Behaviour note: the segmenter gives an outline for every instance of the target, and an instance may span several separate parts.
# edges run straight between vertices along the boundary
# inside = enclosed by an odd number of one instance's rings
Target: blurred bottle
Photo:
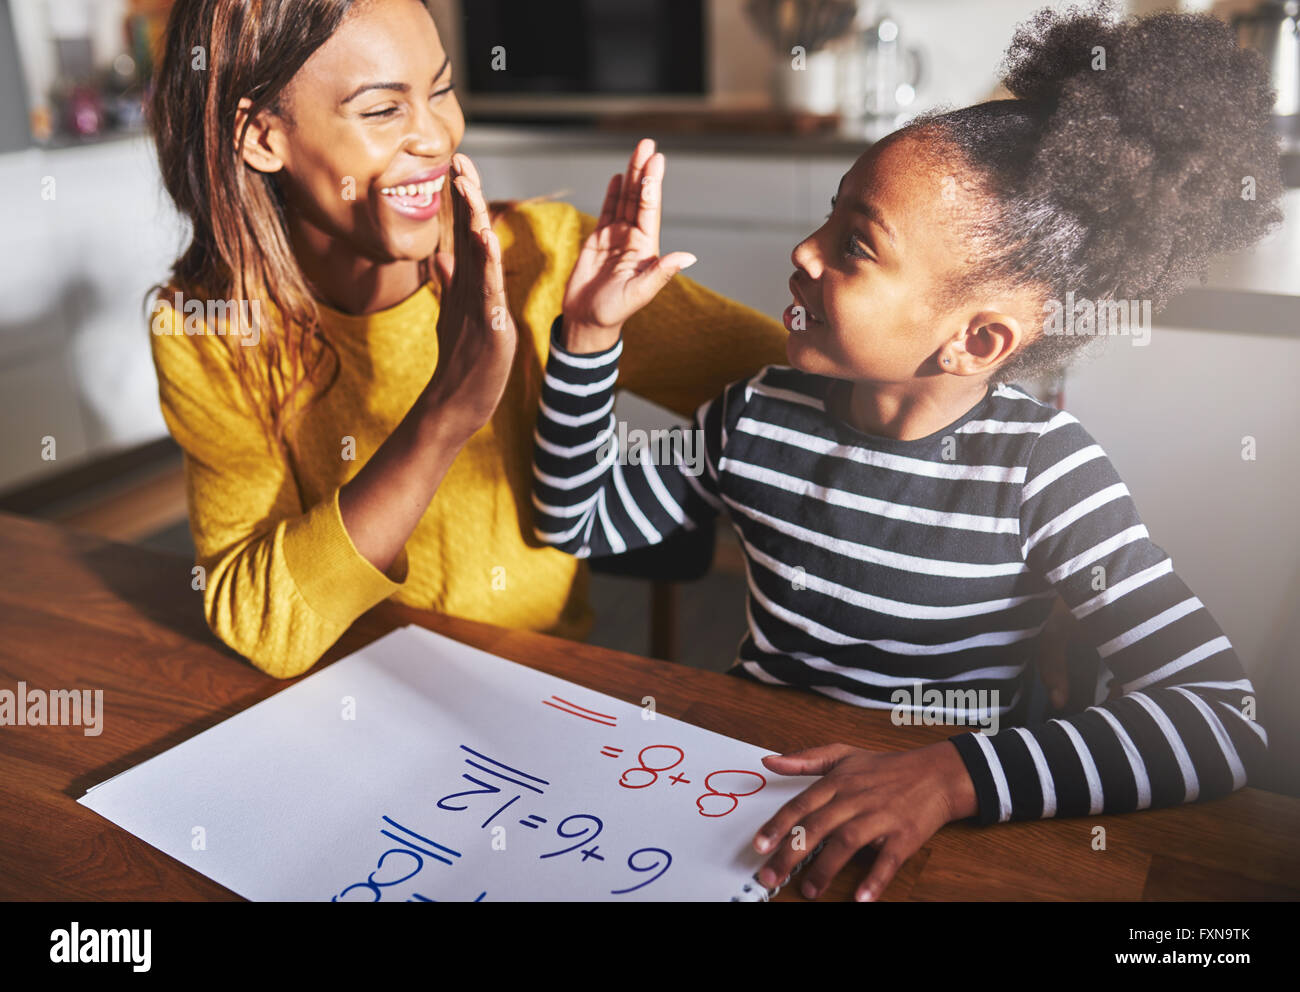
[[[918,92],[924,81],[925,56],[919,48],[906,46],[902,43],[899,24],[889,13],[865,2],[859,9],[859,25],[854,50],[846,59],[841,103],[844,109],[845,130],[874,142],[894,130],[912,116]]]

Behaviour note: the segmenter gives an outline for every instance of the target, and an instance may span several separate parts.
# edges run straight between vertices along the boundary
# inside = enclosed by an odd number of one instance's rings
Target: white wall
[[[1065,404],[1105,449],[1130,490],[1154,541],[1171,556],[1175,569],[1217,619],[1252,675],[1263,675],[1274,665],[1294,665],[1300,651],[1295,641],[1295,609],[1300,600],[1300,518],[1295,509],[1300,490],[1300,393],[1293,382],[1300,365],[1300,336],[1254,336],[1156,327],[1147,346],[1133,347],[1126,338],[1111,339],[1100,355],[1073,368],[1066,381]],[[1243,460],[1243,438],[1255,438],[1256,459]]]

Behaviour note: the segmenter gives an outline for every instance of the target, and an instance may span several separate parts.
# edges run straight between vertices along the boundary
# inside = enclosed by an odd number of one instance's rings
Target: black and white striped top
[[[534,489],[535,533],[539,539],[577,556],[604,556],[650,545],[719,511],[729,515],[746,557],[748,631],[737,651],[742,672],[761,681],[810,689],[859,706],[895,709],[918,688],[941,690],[947,704],[968,689],[962,708],[987,706],[1016,719],[1035,642],[1059,593],[1123,693],[1070,717],[953,738],[975,783],[981,821],[1120,812],[1221,796],[1243,785],[1265,754],[1266,732],[1241,711],[1253,689],[1226,637],[1150,537],[1111,462],[1078,421],[1014,388],[999,385],[963,417],[929,437],[905,442],[866,435],[847,425],[841,413],[847,382],[774,365],[730,386],[695,414],[705,453],[703,472],[692,474],[689,448],[677,445],[675,465],[620,457],[613,404],[621,342],[603,353],[573,356],[560,349],[553,332],[535,440]]]

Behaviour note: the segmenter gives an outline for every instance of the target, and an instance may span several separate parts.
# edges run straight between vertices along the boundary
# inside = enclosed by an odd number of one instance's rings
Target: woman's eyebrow
[[[364,84],[340,101],[340,106],[345,105],[364,93],[374,90],[389,90],[399,92],[404,94],[410,92],[410,87],[407,83],[395,82],[377,82]],[[450,62],[449,54],[445,56],[444,61],[433,77],[435,81],[443,75]]]
[[[345,105],[364,93],[374,90],[390,90],[405,93],[409,92],[410,88],[408,84],[397,82],[377,82],[364,84],[340,101],[340,105]]]

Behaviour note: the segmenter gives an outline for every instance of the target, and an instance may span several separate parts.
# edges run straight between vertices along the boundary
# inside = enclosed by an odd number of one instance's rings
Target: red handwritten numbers
[[[730,769],[713,771],[706,776],[704,782],[707,791],[695,800],[701,816],[718,817],[728,815],[738,807],[740,798],[757,794],[766,784],[766,778],[760,773],[756,772]],[[709,780],[718,775],[736,775],[758,779],[758,784],[749,791],[722,791],[714,788]],[[705,803],[714,798],[730,800],[730,805],[720,812],[706,812]]]
[[[638,766],[626,770],[620,778],[619,784],[626,788],[637,789],[648,787],[657,781],[659,773],[673,769],[684,760],[684,753],[681,748],[671,745],[651,745],[642,749],[638,754]],[[670,764],[651,766],[647,763],[646,757],[647,753],[656,750],[663,750],[675,752],[677,756]],[[637,784],[628,778],[634,775],[649,775],[648,779]]]
[[[696,805],[701,815],[713,818],[725,816],[737,809],[741,798],[755,795],[766,786],[766,778],[761,773],[745,770],[723,769],[710,772],[704,779],[706,791],[696,799]],[[645,789],[658,781],[660,774],[678,767],[684,760],[684,751],[677,746],[660,744],[643,747],[637,754],[638,765],[623,771],[618,783],[626,789]],[[724,780],[724,784],[749,785],[755,778],[758,783],[746,791],[741,788],[726,790],[714,787],[711,780],[716,776],[741,776],[740,782]],[[679,774],[670,778],[671,784],[686,783],[691,781]],[[652,755],[657,751],[671,754]],[[674,759],[665,764],[661,762],[670,758]]]

